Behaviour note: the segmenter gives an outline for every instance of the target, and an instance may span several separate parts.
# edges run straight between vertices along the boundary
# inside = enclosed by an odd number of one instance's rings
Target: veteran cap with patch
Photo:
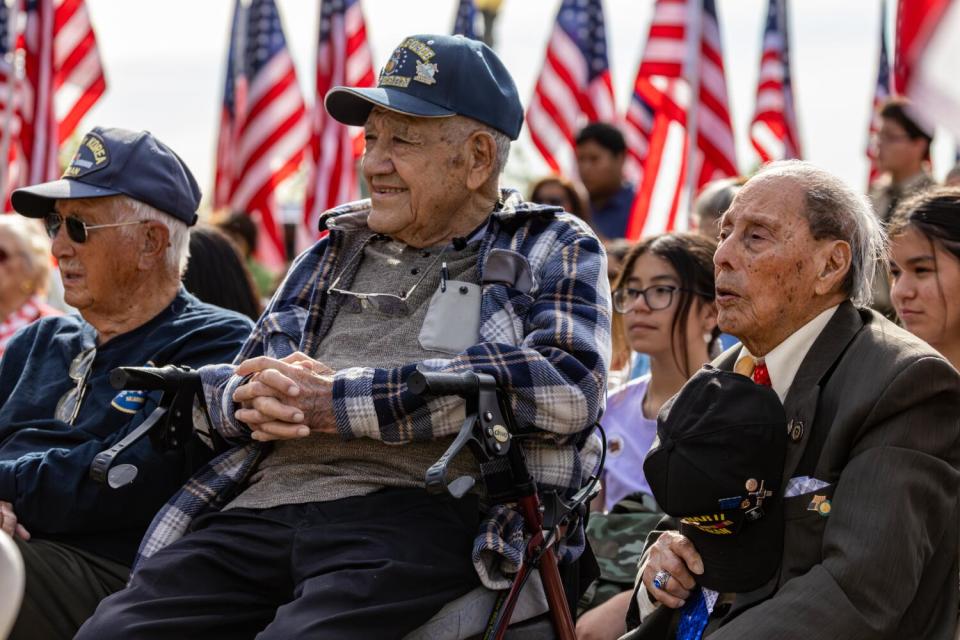
[[[325,107],[333,118],[345,124],[361,126],[365,123],[371,110],[376,106],[407,115],[422,117],[448,117],[456,115],[466,116],[488,125],[516,141],[523,123],[523,110],[515,83],[498,56],[484,43],[457,35],[415,35],[405,39],[394,51],[381,71],[377,88],[334,87],[325,96]]]
[[[177,154],[147,131],[136,132],[117,128],[96,127],[85,135],[61,179],[18,189],[12,193],[11,202],[15,210],[25,216],[41,218],[52,212],[55,200],[105,197],[122,194],[142,202],[181,220],[189,226],[196,223],[201,191],[190,170]]]
[[[721,592],[745,592],[761,587],[774,575],[781,561],[783,538],[783,516],[780,487],[786,453],[786,415],[776,392],[739,374],[706,366],[696,373],[658,415],[657,437],[644,462],[644,474],[659,505],[666,513],[680,519],[680,532],[691,540],[703,559],[704,573],[696,578],[700,585]]]

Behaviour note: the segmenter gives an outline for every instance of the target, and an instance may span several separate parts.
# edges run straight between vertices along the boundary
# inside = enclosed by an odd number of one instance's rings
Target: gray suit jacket
[[[786,498],[784,552],[779,574],[759,591],[737,595],[724,618],[712,620],[705,636],[713,640],[782,640],[953,639],[958,610],[958,552],[960,508],[960,376],[941,356],[920,340],[869,310],[859,310],[847,302],[840,306],[803,361],[783,405],[797,440],[790,439],[782,481],[805,474],[830,484],[812,494],[829,496],[833,505],[828,517],[809,509],[812,493]],[[740,346],[721,355],[714,365],[732,370]]]

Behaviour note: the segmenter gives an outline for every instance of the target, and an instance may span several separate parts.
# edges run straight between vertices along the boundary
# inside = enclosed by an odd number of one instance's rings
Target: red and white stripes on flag
[[[955,138],[960,139],[960,85],[956,78],[956,69],[960,54],[960,0],[901,0],[898,11],[894,81],[896,92],[910,98],[911,115],[926,129],[932,132],[935,124],[947,128]]]
[[[278,186],[300,168],[309,140],[309,124],[305,105],[274,0],[252,0],[245,9],[238,1],[234,11],[241,11],[232,34],[224,96],[224,114],[232,100],[233,123],[224,115],[221,122],[233,126],[221,128],[218,144],[218,158],[229,156],[232,165],[224,164],[224,171],[232,171],[229,204],[234,211],[245,211],[257,221],[261,234],[258,250],[259,259],[272,266],[279,265],[285,256],[279,206],[276,197]]]
[[[633,146],[629,153],[644,160],[642,175],[627,230],[627,238],[633,240],[662,232],[688,229],[689,223],[687,213],[692,195],[709,181],[737,175],[735,148],[724,69],[722,43],[714,0],[657,0],[650,32],[636,78],[633,97],[627,120],[640,123],[628,129],[628,144],[636,145],[636,140],[645,136],[646,148]],[[692,137],[697,142],[692,154],[688,145]],[[649,121],[649,134],[644,134],[645,121]]]
[[[616,121],[616,112],[608,61],[604,20],[601,0],[563,0],[547,46],[545,61],[526,115],[527,129],[534,144],[552,170],[565,175],[577,175],[575,156],[575,137],[581,127],[592,121]]]
[[[15,3],[9,7],[6,3],[0,1],[0,118],[3,124],[0,130],[0,157],[6,160],[0,162],[4,178],[0,182],[0,197],[4,206],[3,211],[12,211],[9,202],[9,196],[16,187],[23,186],[22,181],[25,171],[22,152],[19,147],[20,143],[20,121],[19,104],[22,91],[22,80],[15,71],[16,40],[17,36],[15,29],[17,12],[19,5]]]
[[[750,139],[763,162],[801,157],[800,138],[795,109],[790,66],[788,12],[785,0],[769,0],[768,14],[764,31],[755,112],[750,129]]]
[[[322,0],[317,54],[316,97],[312,114],[310,147],[312,168],[307,190],[304,213],[306,228],[312,237],[318,233],[320,215],[328,209],[359,197],[356,163],[362,151],[362,131],[356,127],[349,127],[334,120],[324,109],[324,97],[333,86],[372,87],[375,80],[371,51],[367,38],[365,24],[359,0]]]
[[[94,32],[84,0],[29,0],[26,5],[26,24],[22,42],[25,53],[25,81],[23,86],[21,144],[28,167],[28,184],[56,179],[60,173],[58,158],[60,146],[74,133],[81,119],[106,90],[106,82]]]
[[[868,185],[881,176],[876,163],[877,153],[874,138],[879,131],[881,125],[879,112],[885,102],[891,97],[891,76],[887,48],[886,9],[886,0],[881,0],[880,11],[880,37],[878,61],[878,74],[874,94],[870,122],[868,132],[868,141],[866,153],[869,164],[869,170]]]

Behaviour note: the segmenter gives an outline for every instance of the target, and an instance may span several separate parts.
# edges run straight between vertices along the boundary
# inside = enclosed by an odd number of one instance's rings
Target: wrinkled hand
[[[675,531],[669,531],[662,534],[651,547],[647,560],[641,569],[642,581],[651,597],[670,608],[678,608],[682,606],[696,583],[694,574],[699,575],[703,573],[703,564],[700,556],[689,539]],[[671,576],[663,589],[657,589],[653,584],[655,574],[661,570],[667,571]]]
[[[12,503],[4,501],[0,501],[0,529],[12,537],[16,536],[24,540],[29,540],[31,536],[25,527],[19,523],[17,517],[14,512]]]
[[[263,356],[244,361],[236,370],[238,376],[251,376],[250,380],[235,390],[232,400],[242,406],[235,413],[235,417],[251,427],[253,439],[260,441],[303,438],[312,432],[337,433],[332,410],[332,369],[302,353],[298,352],[279,360]]]

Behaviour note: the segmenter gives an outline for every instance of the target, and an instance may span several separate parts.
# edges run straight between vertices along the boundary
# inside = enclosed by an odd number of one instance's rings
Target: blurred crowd
[[[578,638],[613,639],[624,635],[645,540],[664,515],[643,472],[644,457],[656,441],[658,413],[701,368],[738,342],[719,328],[715,263],[720,221],[749,177],[731,178],[710,183],[699,192],[691,208],[689,231],[632,239],[626,237],[637,186],[624,179],[626,145],[622,134],[613,124],[591,123],[576,135],[577,176],[546,175],[532,182],[526,200],[563,210],[581,219],[602,242],[606,254],[613,315],[606,406],[601,422],[605,435],[606,458],[601,492],[592,503],[587,535],[600,564],[600,578],[580,600]],[[960,165],[951,169],[941,185],[932,177],[930,161],[931,132],[910,118],[908,104],[894,98],[880,110],[880,127],[874,139],[878,175],[866,195],[890,239],[889,256],[875,265],[873,307],[935,349],[956,368],[960,368]],[[257,228],[245,212],[235,212],[191,228],[182,285],[199,300],[257,322],[283,278],[256,261]],[[42,318],[75,312],[64,296],[60,273],[51,260],[51,237],[56,238],[60,227],[24,216],[0,215],[0,359],[14,334]],[[235,320],[235,329],[244,333],[248,325]]]

